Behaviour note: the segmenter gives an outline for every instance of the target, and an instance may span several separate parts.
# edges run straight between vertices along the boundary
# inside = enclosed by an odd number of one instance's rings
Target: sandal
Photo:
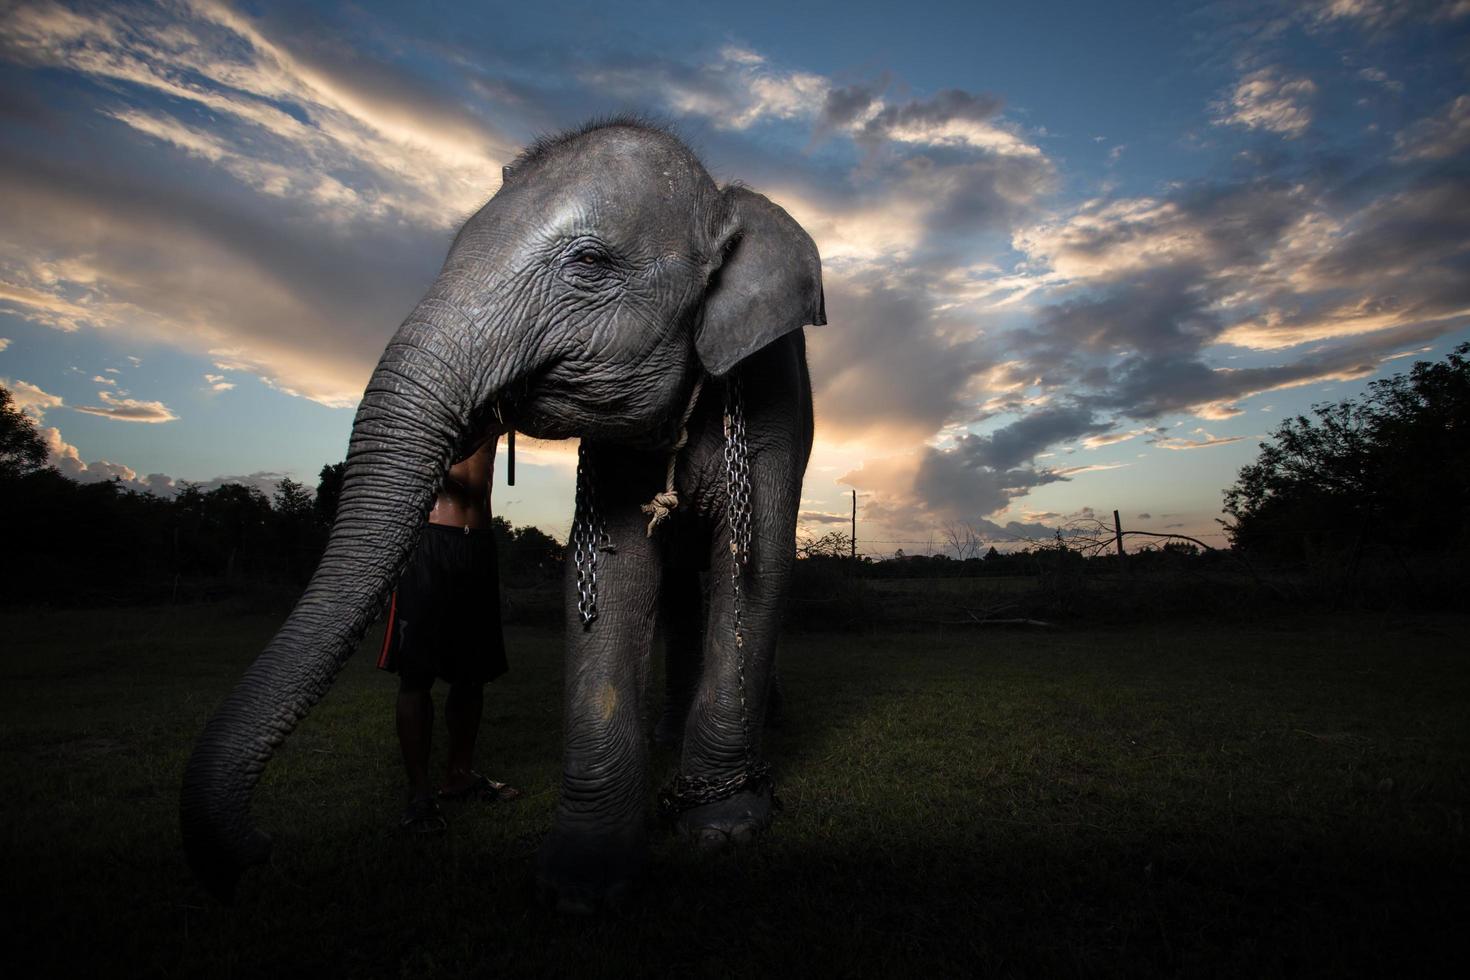
[[[414,796],[403,812],[397,828],[402,832],[423,836],[431,836],[444,833],[447,828],[447,822],[438,803],[433,796],[425,794]]]
[[[488,802],[508,802],[519,798],[522,794],[518,788],[491,779],[483,774],[471,772],[472,780],[464,786],[454,790],[440,789],[437,795],[440,800],[459,802],[467,801]]]

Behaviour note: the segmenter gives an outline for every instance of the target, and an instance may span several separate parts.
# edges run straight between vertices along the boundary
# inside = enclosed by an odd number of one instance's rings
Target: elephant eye
[[[617,278],[617,264],[607,250],[600,243],[583,241],[570,248],[562,261],[562,277],[573,284],[583,287],[604,286]]]

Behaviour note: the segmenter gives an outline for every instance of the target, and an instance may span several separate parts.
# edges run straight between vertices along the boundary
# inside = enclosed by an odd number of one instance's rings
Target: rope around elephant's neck
[[[676,441],[670,450],[667,462],[665,486],[664,490],[656,494],[649,503],[641,506],[642,512],[651,516],[646,533],[651,538],[659,525],[672,514],[680,502],[675,487],[675,472],[678,455],[688,442],[687,426],[701,393],[705,377],[702,371],[694,386],[685,410],[681,418]]]

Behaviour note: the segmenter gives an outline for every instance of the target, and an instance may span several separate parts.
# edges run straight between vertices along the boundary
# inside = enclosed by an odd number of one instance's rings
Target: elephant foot
[[[675,832],[695,842],[702,849],[717,850],[734,845],[743,845],[753,842],[759,834],[768,829],[773,821],[777,806],[772,785],[768,780],[757,789],[741,791],[723,800],[694,807],[680,814],[675,824]]]
[[[643,834],[616,834],[608,835],[579,833],[555,828],[540,850],[536,880],[537,895],[542,904],[560,913],[587,916],[602,910],[614,910],[622,906],[630,897],[646,863],[647,845]]]

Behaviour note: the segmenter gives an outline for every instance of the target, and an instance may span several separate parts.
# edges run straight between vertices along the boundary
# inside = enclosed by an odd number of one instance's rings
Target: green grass
[[[1451,972],[1468,912],[1464,814],[1470,794],[1470,683],[1461,618],[1298,617],[1231,626],[1181,622],[1133,628],[793,636],[782,648],[787,713],[768,743],[786,809],[765,841],[745,852],[706,857],[659,833],[647,885],[631,909],[590,920],[560,919],[534,903],[534,855],[554,804],[559,765],[561,638],[551,630],[511,629],[512,673],[489,689],[481,767],[528,790],[516,805],[454,808],[448,836],[428,843],[392,837],[402,786],[391,718],[394,681],[373,669],[374,636],[270,766],[255,799],[258,820],[277,837],[274,864],[247,877],[236,908],[217,907],[192,882],[181,858],[176,813],[180,770],[203,721],[278,625],[279,616],[217,606],[151,610],[4,613],[0,618],[0,766],[7,787],[3,825],[7,965],[50,975],[465,975],[912,975],[1415,975]],[[674,760],[656,755],[657,778],[668,776]]]

